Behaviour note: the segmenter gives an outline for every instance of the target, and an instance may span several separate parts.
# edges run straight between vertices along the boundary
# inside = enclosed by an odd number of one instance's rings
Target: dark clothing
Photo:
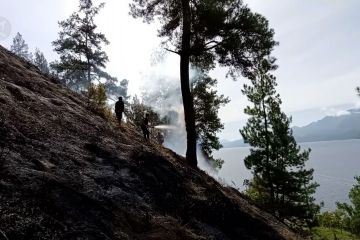
[[[146,117],[145,117],[141,126],[141,128],[143,132],[144,137],[145,139],[149,139],[149,135],[150,133],[148,127],[149,129],[149,119]]]
[[[115,113],[118,120],[121,121],[122,119],[122,115],[124,111],[124,102],[121,100],[120,100],[116,102],[115,107]]]
[[[143,125],[148,127],[149,125],[149,120],[146,116],[143,121]]]
[[[148,140],[149,138],[150,133],[148,128],[143,126],[142,128],[143,134],[145,139]]]
[[[120,121],[122,120],[122,114],[124,113],[121,112],[119,113],[117,113],[116,116],[119,122]]]

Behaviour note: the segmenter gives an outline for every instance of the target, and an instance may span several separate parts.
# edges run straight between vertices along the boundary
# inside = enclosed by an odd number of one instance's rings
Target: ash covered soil
[[[0,46],[0,239],[18,240],[45,239],[221,239],[298,239],[295,234],[268,214],[249,204],[236,189],[224,187],[204,172],[187,166],[183,158],[153,142],[144,142],[141,134],[132,126],[115,127],[87,107],[87,99],[59,84],[56,79],[44,75],[33,65],[19,58]]]

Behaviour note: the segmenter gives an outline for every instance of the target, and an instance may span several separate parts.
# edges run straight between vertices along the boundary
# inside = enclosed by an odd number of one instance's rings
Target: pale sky
[[[351,107],[360,106],[354,89],[360,82],[360,0],[246,0],[253,11],[263,14],[269,21],[271,26],[275,31],[275,39],[281,43],[275,50],[273,54],[278,60],[279,69],[275,73],[279,85],[278,90],[282,98],[284,111],[294,116],[294,125],[303,125],[329,114],[336,114]],[[130,0],[105,0],[106,6],[100,13],[97,19],[99,30],[105,34],[111,44],[105,47],[111,61],[107,64],[107,71],[120,79],[127,78],[130,82],[130,94],[139,93],[139,89],[150,84],[158,78],[164,77],[179,82],[179,60],[177,56],[169,54],[163,61],[154,65],[154,57],[159,49],[159,40],[156,35],[157,24],[149,25],[128,15]],[[21,33],[32,51],[38,46],[50,62],[58,57],[52,50],[51,42],[56,39],[59,30],[57,22],[66,19],[73,11],[77,10],[78,0],[0,0],[0,17],[6,18],[11,24],[11,34],[6,40],[0,40],[0,44],[8,48],[17,32]],[[223,137],[230,139],[238,138],[238,130],[246,117],[243,113],[243,109],[246,105],[245,97],[241,95],[241,89],[246,80],[241,78],[236,82],[225,78],[225,70],[217,69],[211,74],[219,80],[219,91],[230,98],[232,102],[222,109],[220,115],[227,127]]]

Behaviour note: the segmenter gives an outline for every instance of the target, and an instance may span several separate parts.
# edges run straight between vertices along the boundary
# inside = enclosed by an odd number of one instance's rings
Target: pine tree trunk
[[[91,69],[89,55],[88,39],[88,35],[86,33],[86,50],[87,66],[87,77],[88,87],[90,86],[91,80]]]
[[[263,98],[262,103],[263,113],[265,129],[266,147],[266,172],[268,183],[270,187],[270,198],[271,212],[274,213],[274,203],[275,193],[273,184],[270,172],[270,153],[269,146],[270,144],[268,132],[268,120],[265,105],[264,100]]]
[[[87,67],[87,82],[88,86],[86,87],[90,87],[91,81],[91,72],[89,48],[89,17],[87,13],[86,12],[85,20],[86,18],[86,23],[85,44],[86,50],[85,48],[86,53]]]
[[[187,135],[187,146],[186,159],[189,164],[193,167],[197,167],[196,139],[195,118],[195,114],[193,102],[193,98],[190,87],[189,75],[190,53],[190,26],[191,22],[190,17],[190,9],[189,0],[182,0],[183,25],[182,34],[182,42],[180,58],[180,69],[181,87],[184,109],[185,120]]]

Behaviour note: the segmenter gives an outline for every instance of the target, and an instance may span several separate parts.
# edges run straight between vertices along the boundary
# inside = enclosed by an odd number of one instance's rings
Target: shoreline
[[[360,141],[360,139],[338,139],[336,140],[328,140],[316,141],[312,141],[296,142],[300,145],[304,144],[319,143],[334,142],[338,142],[355,141]],[[224,147],[218,150],[217,152],[218,152],[225,149],[229,149],[242,148],[248,148],[252,147],[250,145],[246,145],[246,146],[228,147]]]

